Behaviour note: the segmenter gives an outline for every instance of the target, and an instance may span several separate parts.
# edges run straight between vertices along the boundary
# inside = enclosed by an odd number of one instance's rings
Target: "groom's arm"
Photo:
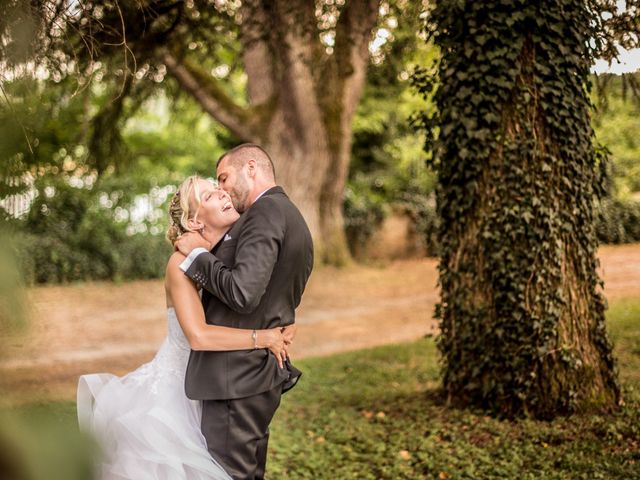
[[[246,213],[247,217],[239,233],[234,265],[229,267],[214,255],[204,250],[192,252],[193,261],[185,270],[186,275],[218,298],[233,310],[242,313],[250,313],[257,307],[266,290],[284,238],[285,224],[284,216],[270,198],[264,198],[254,204]]]

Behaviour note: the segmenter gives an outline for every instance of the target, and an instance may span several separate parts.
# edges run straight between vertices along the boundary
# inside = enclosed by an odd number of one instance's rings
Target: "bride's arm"
[[[206,324],[203,307],[195,285],[179,268],[179,264],[185,257],[175,252],[171,257],[167,266],[165,283],[168,295],[176,311],[177,317],[183,331],[193,350],[216,351],[248,350],[254,348],[253,330],[211,325]],[[280,364],[286,356],[284,335],[279,328],[263,330],[256,330],[257,336],[257,348],[267,348],[273,351]]]

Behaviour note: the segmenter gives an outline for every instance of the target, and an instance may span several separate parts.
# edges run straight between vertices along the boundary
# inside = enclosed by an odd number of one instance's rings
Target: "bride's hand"
[[[284,341],[288,348],[292,343],[294,338],[297,332],[297,325],[293,324],[287,326],[282,328],[282,332],[284,336]]]
[[[281,330],[281,328],[271,328],[273,329],[261,330],[258,331],[258,348],[267,348],[274,354],[280,368],[284,368],[284,362],[287,357],[287,347],[285,341],[285,335]]]
[[[187,256],[196,248],[205,248],[208,252],[212,247],[213,245],[198,233],[194,232],[186,232],[179,237],[174,243],[174,250],[180,251],[183,255]]]

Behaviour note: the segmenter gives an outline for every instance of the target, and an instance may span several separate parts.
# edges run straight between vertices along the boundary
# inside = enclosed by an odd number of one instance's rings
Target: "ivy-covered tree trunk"
[[[587,42],[593,37],[591,15],[586,3],[581,0],[486,2],[440,0],[431,13],[433,38],[443,51],[438,71],[440,84],[435,95],[439,118],[424,116],[428,133],[437,125],[441,131],[434,141],[434,165],[438,174],[438,210],[441,217],[440,302],[436,310],[441,322],[439,345],[443,358],[444,387],[451,402],[464,405],[475,404],[509,416],[524,414],[542,418],[594,408],[612,408],[621,400],[612,350],[605,331],[605,303],[597,270],[597,243],[593,224],[594,196],[600,192],[602,161],[593,146],[588,89],[591,55]],[[431,86],[422,84],[427,95]]]

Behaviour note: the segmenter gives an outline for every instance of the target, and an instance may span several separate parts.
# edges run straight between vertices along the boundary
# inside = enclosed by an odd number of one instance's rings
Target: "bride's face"
[[[204,225],[206,229],[218,230],[223,229],[231,225],[239,218],[239,214],[234,208],[229,196],[225,191],[208,181],[201,179],[199,181],[200,204],[198,206],[194,199],[193,204],[196,209],[194,214],[193,221],[198,224]],[[195,196],[195,189],[191,193]]]

